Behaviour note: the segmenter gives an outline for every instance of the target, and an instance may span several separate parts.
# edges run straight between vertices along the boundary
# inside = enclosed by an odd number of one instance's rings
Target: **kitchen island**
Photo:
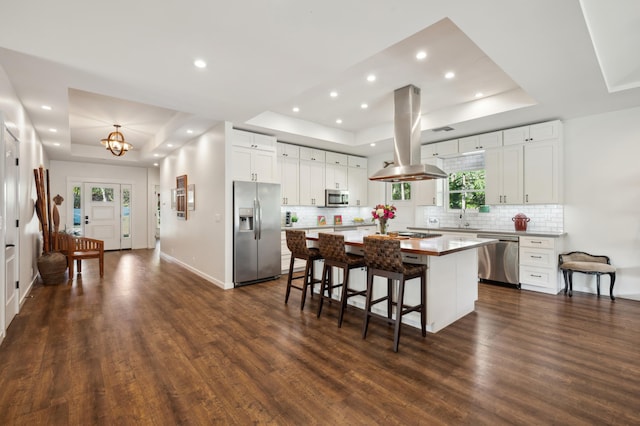
[[[474,311],[478,293],[478,263],[477,248],[486,245],[494,243],[498,240],[461,236],[451,236],[441,235],[428,238],[417,238],[399,237],[404,262],[423,264],[427,265],[426,277],[427,281],[427,331],[435,333],[468,314]],[[363,254],[363,237],[375,233],[371,231],[338,231],[333,233],[344,235],[346,250],[358,254]],[[350,287],[357,289],[366,289],[366,268],[353,270],[350,274]],[[406,287],[405,300],[408,305],[419,300],[419,285],[409,282]],[[380,277],[374,277],[374,299],[381,296],[381,292],[385,287],[386,280]],[[420,322],[418,313],[411,313],[403,317],[403,323],[419,328]],[[306,235],[312,246],[318,239],[318,232],[311,232]],[[364,308],[364,301],[353,298],[348,302],[360,308]],[[374,307],[374,311],[382,315],[386,315],[384,304]],[[322,265],[317,265],[315,270],[322,271]]]

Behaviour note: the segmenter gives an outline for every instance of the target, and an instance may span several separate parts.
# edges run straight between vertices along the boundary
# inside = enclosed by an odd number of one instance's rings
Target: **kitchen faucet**
[[[464,208],[462,208],[459,217],[459,228],[466,227],[470,226],[469,225],[468,221],[466,221],[466,209]]]

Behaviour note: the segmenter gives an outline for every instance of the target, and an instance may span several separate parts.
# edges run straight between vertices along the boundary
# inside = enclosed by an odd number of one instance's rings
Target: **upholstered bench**
[[[608,256],[600,255],[591,255],[587,253],[578,251],[574,251],[566,254],[559,254],[559,266],[562,271],[564,276],[565,286],[564,292],[572,297],[572,276],[573,272],[578,272],[592,275],[596,275],[597,291],[597,295],[600,296],[600,276],[607,273],[610,277],[610,298],[614,301],[613,290],[615,280],[616,268],[610,264],[610,260]]]

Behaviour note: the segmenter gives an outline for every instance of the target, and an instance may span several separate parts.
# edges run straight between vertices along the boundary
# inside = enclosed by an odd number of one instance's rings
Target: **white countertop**
[[[481,238],[456,236],[450,235],[443,235],[439,237],[425,238],[415,238],[399,237],[402,252],[433,256],[441,256],[465,250],[472,249],[497,242],[497,240]],[[354,246],[358,247],[363,246],[363,237],[374,234],[374,232],[362,231],[335,231],[336,233],[344,235],[346,245]],[[306,235],[308,240],[317,240],[319,232],[310,232]]]
[[[527,231],[515,231],[495,230],[483,228],[469,228],[461,227],[463,228],[451,227],[407,227],[408,230],[415,231],[425,231],[437,233],[440,232],[455,232],[479,234],[508,235],[516,236],[543,237],[558,238],[567,234],[563,232]]]

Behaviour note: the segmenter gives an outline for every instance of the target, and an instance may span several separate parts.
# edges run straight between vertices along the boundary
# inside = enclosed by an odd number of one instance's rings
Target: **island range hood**
[[[399,182],[447,178],[447,174],[436,166],[427,164],[420,164],[420,139],[421,129],[420,118],[421,114],[420,107],[420,89],[412,85],[394,90],[394,162],[370,176],[368,180],[388,182]]]

